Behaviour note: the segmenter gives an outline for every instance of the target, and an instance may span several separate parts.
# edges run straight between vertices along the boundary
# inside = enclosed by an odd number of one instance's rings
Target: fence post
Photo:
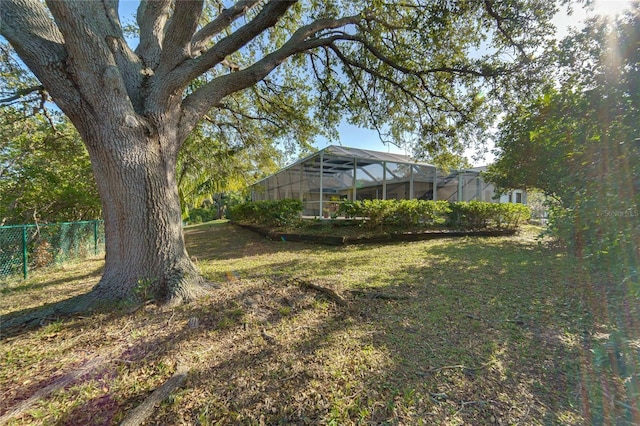
[[[26,226],[22,226],[22,234],[23,256],[23,278],[27,280],[28,272],[28,261],[27,240],[27,228]]]
[[[98,220],[94,221],[94,255],[98,255]]]

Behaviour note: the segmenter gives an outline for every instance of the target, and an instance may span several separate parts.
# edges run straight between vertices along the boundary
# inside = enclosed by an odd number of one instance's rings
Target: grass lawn
[[[633,420],[635,402],[622,381],[612,372],[618,367],[597,357],[598,348],[606,348],[614,320],[605,292],[572,258],[535,240],[531,229],[515,237],[443,239],[420,242],[335,247],[267,240],[222,221],[186,228],[187,248],[205,275],[221,288],[198,302],[172,309],[148,304],[132,313],[124,309],[65,318],[48,318],[38,328],[2,334],[0,354],[0,417],[0,424],[117,424],[180,367],[189,370],[185,383],[156,408],[148,424],[299,424],[500,425],[515,424],[626,424]],[[31,280],[0,283],[0,315],[6,315],[87,292],[98,281],[103,261],[96,259],[37,274]],[[347,303],[342,304],[305,283],[335,290]],[[41,390],[68,377],[66,385],[48,394]],[[6,413],[22,403],[25,410],[8,420]],[[638,307],[627,307],[633,317]]]

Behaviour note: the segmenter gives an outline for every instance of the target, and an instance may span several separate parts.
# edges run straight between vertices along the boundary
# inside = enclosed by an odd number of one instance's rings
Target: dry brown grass
[[[148,424],[168,425],[177,424],[404,424],[584,424],[584,373],[591,364],[581,342],[583,332],[606,319],[588,311],[591,299],[579,282],[584,274],[561,253],[551,252],[526,235],[517,237],[446,240],[386,245],[327,247],[267,240],[225,223],[199,225],[186,231],[189,250],[206,276],[221,284],[221,289],[198,302],[172,309],[149,304],[131,314],[119,309],[60,319],[51,318],[40,327],[3,335],[0,366],[0,416],[48,385],[91,363],[85,374],[36,401],[8,424],[110,425],[118,423],[175,372],[178,364],[190,369],[185,384],[156,409]],[[101,260],[89,260],[21,282],[6,283],[0,301],[2,315],[86,293],[100,276]],[[300,286],[294,277],[334,289],[349,302],[341,307],[323,293]]]

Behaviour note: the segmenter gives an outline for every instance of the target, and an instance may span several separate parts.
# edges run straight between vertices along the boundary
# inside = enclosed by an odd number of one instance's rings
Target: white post
[[[303,192],[303,182],[304,176],[303,172],[304,168],[304,163],[300,163],[300,171],[299,190],[299,199],[302,203],[304,201]]]
[[[319,217],[322,218],[323,216],[323,152],[321,152],[320,155],[320,184],[319,205]]]
[[[382,199],[385,200],[386,200],[387,196],[387,187],[386,189],[387,181],[387,171],[386,162],[384,162],[382,163],[383,167],[383,180]]]
[[[352,201],[356,201],[357,197],[356,195],[357,187],[356,183],[357,169],[357,160],[358,159],[354,158],[353,172],[352,189]]]
[[[414,197],[414,170],[413,165],[410,165],[410,175],[409,192],[410,192],[409,196],[409,200],[412,200]]]
[[[433,201],[437,201],[437,177],[438,179],[437,172],[437,168],[434,168],[434,172],[433,189],[433,194],[432,199]]]

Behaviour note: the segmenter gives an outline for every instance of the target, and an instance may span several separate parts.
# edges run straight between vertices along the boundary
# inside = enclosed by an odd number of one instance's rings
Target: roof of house
[[[353,157],[362,160],[369,160],[377,162],[385,161],[390,162],[405,163],[420,164],[432,166],[431,164],[412,160],[409,156],[401,154],[383,152],[342,146],[331,145],[312,155],[317,155],[321,152],[334,156],[347,157]]]

